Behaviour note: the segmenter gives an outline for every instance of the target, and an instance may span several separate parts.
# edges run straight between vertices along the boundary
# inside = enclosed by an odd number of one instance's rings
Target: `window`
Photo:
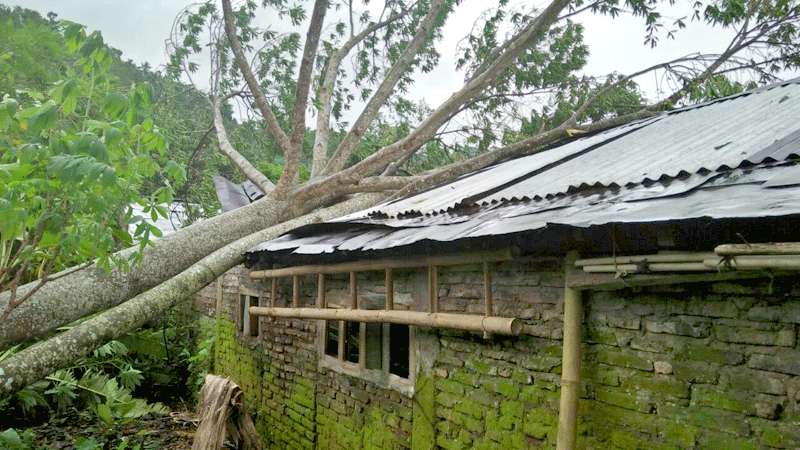
[[[349,365],[350,369],[360,368],[360,370],[368,372],[381,372],[406,379],[410,379],[411,355],[410,347],[411,337],[410,327],[406,325],[373,323],[363,323],[344,321],[324,321],[323,344],[324,356],[331,362],[335,361]],[[344,336],[344,342],[340,341],[340,336]]]
[[[334,320],[320,320],[318,324],[318,350],[320,355],[319,366],[326,368],[371,382],[380,386],[398,391],[405,395],[413,395],[414,387],[414,331],[412,327],[405,325],[383,323]],[[367,295],[358,296],[358,277],[356,272],[349,272],[349,295],[341,296],[342,292],[338,290],[336,303],[329,304],[325,288],[326,284],[324,275],[318,275],[317,292],[317,306],[321,308],[348,308],[364,310],[393,309],[393,295],[386,296],[382,302]],[[386,271],[386,292],[392,292],[391,272]],[[347,278],[342,277],[332,281],[335,283],[346,282]]]
[[[255,295],[250,295],[246,293],[242,293],[239,297],[239,308],[238,327],[241,334],[248,336],[259,336],[259,317],[248,313],[251,306],[260,306],[260,297]]]
[[[389,324],[389,372],[404,378],[408,378],[409,372],[409,359],[410,355],[409,348],[409,327],[405,325]]]
[[[325,328],[325,349],[324,351],[326,355],[331,356],[338,359],[339,321],[326,321]]]

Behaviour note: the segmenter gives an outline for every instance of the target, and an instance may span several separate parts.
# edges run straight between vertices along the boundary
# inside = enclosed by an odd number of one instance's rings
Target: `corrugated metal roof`
[[[507,234],[544,228],[551,224],[585,227],[610,223],[651,222],[697,218],[761,217],[800,214],[800,165],[782,162],[800,154],[800,79],[731,97],[679,110],[572,141],[547,151],[500,163],[429,191],[338,219],[336,231],[305,236],[299,231],[256,247],[250,251],[291,251],[304,254],[381,250],[427,241],[445,241]],[[480,207],[467,209],[461,207],[471,205]]]

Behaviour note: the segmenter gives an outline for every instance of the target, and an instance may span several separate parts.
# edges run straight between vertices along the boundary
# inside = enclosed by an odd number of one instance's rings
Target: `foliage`
[[[133,420],[148,414],[164,414],[167,410],[159,403],[151,404],[140,398],[134,398],[132,393],[144,380],[142,372],[134,368],[127,347],[119,341],[110,341],[93,352],[91,356],[77,362],[74,367],[63,369],[17,392],[13,399],[7,399],[4,408],[9,415],[13,409],[19,409],[24,415],[33,416],[40,414],[44,411],[63,413],[71,408],[80,407],[81,411],[90,412],[108,427]],[[10,356],[11,352],[5,352],[4,357]]]
[[[15,428],[9,428],[4,431],[0,432],[0,448],[11,450],[26,450],[34,448],[33,442],[35,437],[34,433],[29,430],[25,430],[20,434]]]
[[[15,90],[24,87],[42,92],[53,82],[59,79],[69,61],[69,56],[64,46],[62,36],[53,30],[54,24],[45,20],[35,12],[19,8],[12,9],[0,4],[0,36],[4,36],[0,43],[0,99],[4,94],[15,95]]]
[[[10,290],[13,296],[18,285],[34,279],[46,282],[49,275],[63,267],[94,260],[100,268],[108,269],[113,265],[125,266],[136,262],[145,246],[162,234],[152,222],[168,213],[160,204],[172,202],[174,187],[185,179],[184,169],[168,158],[167,142],[150,117],[151,91],[147,84],[134,84],[123,90],[113,83],[109,71],[112,59],[98,32],[87,34],[82,26],[64,21],[62,28],[66,47],[76,61],[47,93],[25,88],[16,98],[6,95],[0,103],[0,214],[4,219],[0,224],[0,290]],[[161,187],[144,195],[141,188],[146,180],[156,177],[161,180]],[[129,253],[126,258],[115,258],[114,251],[136,243],[139,251]],[[130,206],[135,203],[141,205],[147,217],[136,216]],[[21,297],[9,303],[10,308],[25,300]]]
[[[214,346],[216,342],[216,336],[212,335],[198,342],[196,350],[193,354],[188,347],[184,347],[182,355],[188,364],[189,376],[187,380],[187,384],[188,390],[196,396],[199,392],[205,380],[205,376],[210,372]]]

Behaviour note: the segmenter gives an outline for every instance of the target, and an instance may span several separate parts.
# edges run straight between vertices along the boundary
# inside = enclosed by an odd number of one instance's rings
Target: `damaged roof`
[[[694,106],[679,109],[571,141],[539,153],[502,162],[424,192],[336,219],[327,224],[302,227],[252,249],[249,253],[277,252],[304,255],[343,252],[362,252],[391,249],[428,241],[443,242],[540,230],[557,224],[580,228],[615,223],[642,223],[699,218],[751,218],[800,214],[800,167],[793,160],[800,155],[800,78]]]

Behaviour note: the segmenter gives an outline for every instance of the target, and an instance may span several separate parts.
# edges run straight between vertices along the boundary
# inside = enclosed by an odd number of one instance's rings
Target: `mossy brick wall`
[[[496,314],[524,318],[525,336],[484,338],[477,334],[418,329],[419,341],[438,348],[419,376],[414,399],[359,379],[317,366],[316,325],[311,321],[263,319],[260,338],[242,337],[237,330],[238,286],[242,270],[226,276],[223,288],[223,308],[217,319],[216,371],[239,381],[256,416],[257,426],[271,448],[554,448],[557,428],[561,355],[563,270],[558,259],[539,258],[497,264],[493,279]],[[674,448],[800,448],[800,350],[796,333],[800,318],[800,282],[779,280],[689,285],[585,294],[582,357],[582,396],[579,408],[579,444],[581,448],[661,449]],[[478,265],[440,269],[440,306],[443,311],[482,312],[482,277]],[[424,271],[408,271],[396,275],[399,308],[424,308],[427,303]],[[378,275],[359,278],[361,302],[380,304],[383,294],[382,280]],[[327,283],[332,303],[347,299],[346,278],[339,277]],[[313,278],[304,279],[302,303],[313,304]],[[279,305],[291,296],[289,284],[280,284]],[[263,286],[249,286],[267,292]]]

